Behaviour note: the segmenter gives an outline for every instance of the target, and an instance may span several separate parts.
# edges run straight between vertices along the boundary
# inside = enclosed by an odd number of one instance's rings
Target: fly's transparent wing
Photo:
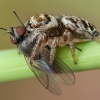
[[[56,74],[57,74],[57,78],[61,84],[73,85],[75,82],[75,76],[71,69],[62,61],[57,57],[55,57],[53,65],[51,67],[52,71],[53,69]]]
[[[56,56],[52,65],[49,65],[49,63],[50,59],[49,61],[50,55],[50,51],[46,48],[45,47],[44,53],[42,54],[44,54],[42,58],[46,63],[47,61],[47,63],[53,72],[54,73],[55,73],[57,80],[62,84],[73,85],[75,82],[75,78],[74,74],[70,68],[61,60],[57,57]]]
[[[35,74],[37,78],[44,87],[52,93],[58,95],[62,94],[61,88],[60,87],[58,83],[56,78],[54,76],[51,70],[47,64],[45,64],[47,63],[42,60],[38,60],[34,61],[31,65],[28,64],[33,73]]]

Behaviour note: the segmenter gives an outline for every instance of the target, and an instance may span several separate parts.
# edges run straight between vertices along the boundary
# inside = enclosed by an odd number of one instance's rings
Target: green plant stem
[[[77,64],[75,65],[73,62],[73,60],[71,54],[70,48],[67,46],[58,48],[57,51],[56,55],[62,60],[75,72],[90,70],[99,69],[100,67],[100,44],[92,41],[92,42],[79,43],[75,46],[81,49],[83,50],[81,51],[80,51],[76,49]],[[20,55],[18,54],[16,49],[12,49],[10,50],[1,50],[0,53],[0,82],[4,82],[18,80],[32,78],[36,76],[31,72],[31,71],[28,66],[25,60],[23,55],[21,53]]]

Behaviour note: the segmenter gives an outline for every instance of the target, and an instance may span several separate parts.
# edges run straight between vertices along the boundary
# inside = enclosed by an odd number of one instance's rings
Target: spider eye
[[[26,30],[24,27],[20,26],[18,26],[17,28],[16,26],[16,31],[19,36],[21,36],[25,34]]]

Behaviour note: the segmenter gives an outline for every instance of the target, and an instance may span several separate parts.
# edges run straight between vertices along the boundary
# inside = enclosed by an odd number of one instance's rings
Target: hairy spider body
[[[73,41],[75,39],[88,39],[95,40],[93,39],[99,35],[99,33],[93,24],[92,24],[86,20],[85,20],[82,18],[81,18],[74,16],[67,16],[63,15],[59,17],[59,16],[54,17],[54,16],[49,15],[45,14],[39,14],[41,15],[37,15],[30,17],[30,18],[25,24],[26,30],[27,28],[27,31],[33,35],[33,41],[35,38],[37,42],[38,41],[35,45],[32,52],[32,56],[30,57],[34,58],[36,54],[36,51],[39,49],[41,49],[41,54],[42,52],[44,47],[48,45],[51,49],[50,56],[50,64],[54,63],[53,62],[54,57],[56,52],[56,47],[58,46],[62,46],[60,47],[67,45],[65,44],[69,44],[69,46],[70,46],[73,59],[74,63],[76,63],[75,50],[75,45]]]

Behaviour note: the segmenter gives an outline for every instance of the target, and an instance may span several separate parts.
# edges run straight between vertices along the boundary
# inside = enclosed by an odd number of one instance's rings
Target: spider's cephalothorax
[[[75,50],[75,46],[73,40],[76,39],[88,39],[95,40],[93,39],[99,35],[99,33],[93,24],[82,18],[81,18],[74,16],[69,16],[63,15],[59,17],[60,16],[56,16],[56,17],[51,15],[43,14],[39,14],[41,15],[36,15],[29,18],[29,19],[25,24],[25,26],[28,31],[29,32],[33,34],[34,34],[34,38],[37,38],[37,36],[40,40],[37,45],[35,50],[32,52],[34,58],[37,48],[42,50],[41,51],[41,53],[44,47],[45,46],[49,45],[51,49],[50,56],[50,63],[52,64],[55,54],[57,45],[58,46],[65,46],[66,44],[70,44],[69,45],[71,49],[72,55],[74,62],[75,63],[76,63]],[[38,45],[39,43],[39,47]]]

